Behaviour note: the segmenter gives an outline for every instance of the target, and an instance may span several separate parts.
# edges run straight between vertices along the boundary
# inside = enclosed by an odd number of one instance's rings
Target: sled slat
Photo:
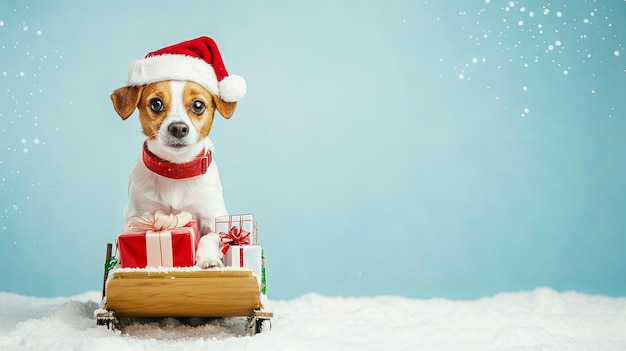
[[[192,317],[251,316],[255,310],[261,307],[259,299],[260,293],[257,279],[247,270],[236,270],[230,271],[211,270],[207,271],[151,272],[142,271],[134,272],[115,272],[108,283],[106,292],[108,309],[113,310],[118,317]]]

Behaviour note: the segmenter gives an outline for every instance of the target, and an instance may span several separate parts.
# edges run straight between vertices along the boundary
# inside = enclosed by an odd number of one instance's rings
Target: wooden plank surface
[[[115,272],[108,283],[106,291],[107,306],[119,317],[208,317],[233,316],[249,316],[253,314],[255,309],[262,307],[259,300],[260,292],[257,279],[247,270],[210,270],[204,271],[152,272],[143,271],[129,272]]]
[[[221,278],[244,277],[252,277],[252,271],[244,269],[238,270],[225,270],[216,269],[212,270],[190,271],[151,271],[147,270],[127,271],[117,271],[111,272],[112,278],[110,279],[132,279],[155,278],[163,277],[172,278],[178,277],[185,278]]]

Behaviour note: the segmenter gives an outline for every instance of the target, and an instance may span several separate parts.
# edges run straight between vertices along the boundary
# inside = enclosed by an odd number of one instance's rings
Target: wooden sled
[[[120,330],[122,321],[138,318],[158,318],[173,317],[178,318],[203,317],[248,317],[248,333],[255,334],[271,327],[271,320],[273,313],[263,309],[258,281],[251,270],[244,269],[228,270],[215,269],[214,270],[180,271],[153,271],[149,270],[117,271],[113,270],[110,275],[105,270],[105,281],[103,287],[103,307],[96,312],[97,324]],[[111,256],[111,244],[107,244],[107,261]]]

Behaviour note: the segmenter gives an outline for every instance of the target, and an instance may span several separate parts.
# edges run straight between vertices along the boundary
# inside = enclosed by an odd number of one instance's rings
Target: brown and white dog
[[[227,214],[222,194],[222,188],[217,166],[212,159],[213,144],[209,137],[216,109],[226,120],[233,115],[239,99],[245,94],[245,81],[240,76],[228,76],[218,70],[226,72],[214,42],[209,38],[203,37],[175,45],[147,55],[145,59],[132,62],[129,74],[129,84],[114,91],[111,98],[115,110],[123,120],[131,116],[135,109],[139,109],[139,120],[146,139],[142,153],[137,160],[130,174],[128,202],[124,212],[125,217],[150,215],[161,209],[173,213],[188,212],[199,222],[200,240],[196,253],[196,265],[203,268],[222,267],[219,235],[215,231],[215,217]],[[190,57],[190,50],[196,52],[198,57]],[[230,86],[223,85],[223,81],[229,81]]]

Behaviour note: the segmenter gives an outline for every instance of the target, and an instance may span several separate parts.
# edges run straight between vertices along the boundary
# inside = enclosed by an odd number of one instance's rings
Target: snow
[[[244,335],[244,319],[226,319],[195,327],[184,325],[173,319],[167,319],[159,323],[133,325],[121,332],[95,326],[93,312],[98,306],[99,292],[90,292],[77,296],[61,298],[36,298],[0,292],[0,350],[201,350],[418,350],[622,350],[626,349],[626,297],[611,297],[570,292],[558,292],[548,288],[538,288],[532,291],[505,293],[470,301],[439,299],[413,299],[395,296],[358,297],[352,298],[323,296],[311,293],[290,301],[269,301],[275,315],[272,330],[255,336]]]

